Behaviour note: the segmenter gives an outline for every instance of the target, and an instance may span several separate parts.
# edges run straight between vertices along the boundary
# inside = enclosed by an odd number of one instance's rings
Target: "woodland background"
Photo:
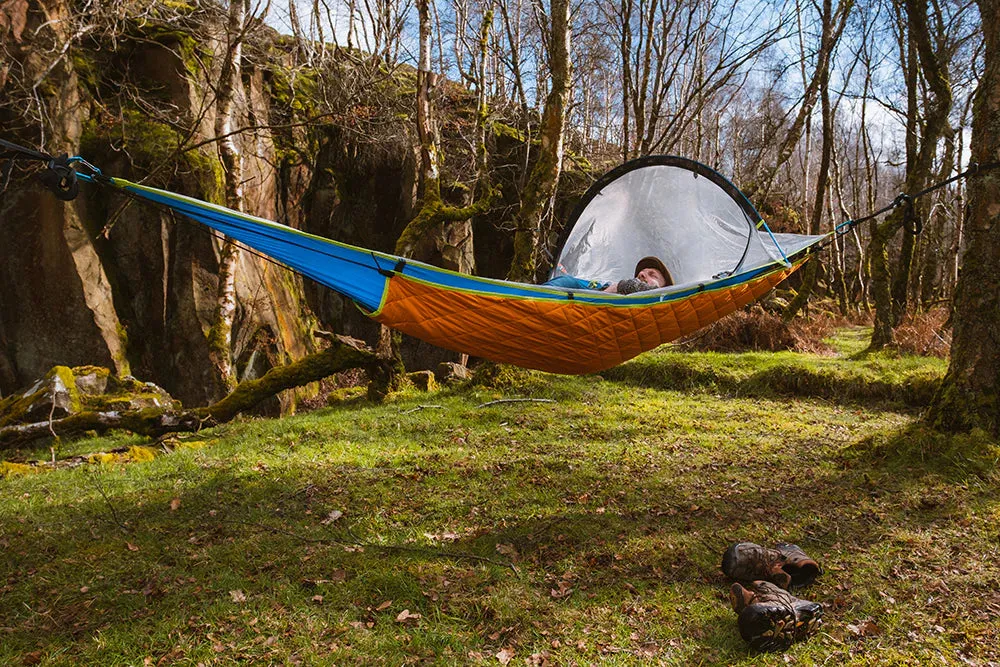
[[[817,233],[954,174],[968,163],[972,96],[983,70],[983,30],[974,2],[740,2],[733,0],[542,2],[504,0],[407,3],[394,0],[292,3],[85,2],[9,0],[0,8],[0,121],[6,138],[56,153],[80,154],[106,172],[220,203],[352,244],[396,252],[462,271],[525,280],[544,278],[554,240],[574,200],[597,176],[625,159],[653,153],[678,154],[704,161],[746,191],[775,230]],[[235,383],[313,351],[316,326],[377,342],[379,330],[336,295],[167,214],[88,188],[75,203],[57,202],[17,169],[0,205],[6,241],[0,249],[0,391],[9,392],[43,375],[54,364],[101,364],[161,385],[186,404],[205,404],[225,394]],[[949,303],[955,289],[964,241],[965,183],[961,180],[914,203],[924,233],[913,235],[900,210],[853,230],[796,282],[782,313],[792,319],[810,296],[827,299],[842,315],[874,321],[873,349],[887,345],[908,317]],[[432,367],[452,354],[409,340],[402,348],[408,368]],[[270,409],[295,405],[290,393]]]

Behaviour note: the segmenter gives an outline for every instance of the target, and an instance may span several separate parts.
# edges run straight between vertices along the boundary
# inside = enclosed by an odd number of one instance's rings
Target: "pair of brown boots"
[[[730,589],[730,601],[734,610],[738,615],[738,625],[741,635],[753,650],[768,651],[781,650],[815,633],[822,621],[823,605],[794,597],[788,589],[812,584],[822,571],[818,563],[795,544],[779,543],[772,550],[750,542],[741,542],[730,545],[723,556],[722,571],[735,582]]]

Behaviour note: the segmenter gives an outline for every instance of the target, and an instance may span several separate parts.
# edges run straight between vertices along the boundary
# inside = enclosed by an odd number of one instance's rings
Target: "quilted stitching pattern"
[[[387,297],[377,320],[387,325],[440,347],[507,363],[556,373],[581,374],[604,370],[675,339],[693,332],[731,313],[765,294],[798,267],[794,267],[764,276],[754,281],[715,291],[697,293],[683,300],[638,307],[580,304],[576,302],[504,298],[449,290],[411,280],[399,274],[390,280]]]

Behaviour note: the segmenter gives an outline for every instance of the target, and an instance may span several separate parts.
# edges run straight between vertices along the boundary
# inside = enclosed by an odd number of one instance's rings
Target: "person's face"
[[[654,268],[645,268],[636,275],[636,278],[645,283],[658,288],[666,286],[666,280],[662,273],[658,270]]]

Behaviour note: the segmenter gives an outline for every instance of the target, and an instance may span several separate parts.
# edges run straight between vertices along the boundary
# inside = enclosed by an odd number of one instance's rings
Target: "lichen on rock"
[[[0,401],[0,427],[16,424],[27,424],[60,419],[87,411],[124,411],[150,408],[163,409],[180,409],[181,405],[164,390],[153,383],[143,382],[129,376],[119,378],[113,375],[109,369],[95,366],[68,367],[56,366],[28,389],[15,393]]]

